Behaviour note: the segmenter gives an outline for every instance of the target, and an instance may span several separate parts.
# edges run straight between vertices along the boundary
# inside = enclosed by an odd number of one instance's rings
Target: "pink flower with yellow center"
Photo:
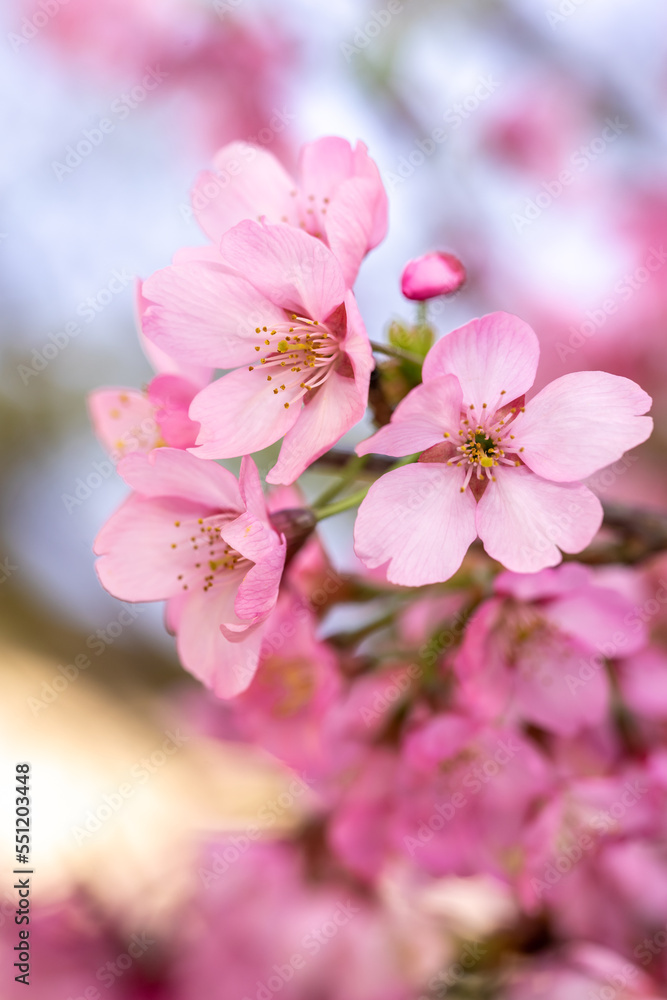
[[[356,448],[359,455],[376,452],[402,457],[421,451],[418,463],[389,472],[372,486],[358,513],[355,529],[355,550],[368,567],[386,566],[388,579],[401,585],[419,585],[447,580],[458,569],[471,542],[479,536],[488,554],[513,572],[532,573],[561,562],[561,552],[578,553],[589,544],[602,522],[601,502],[581,481],[617,459],[650,436],[653,424],[646,414],[652,399],[631,380],[603,372],[577,372],[556,379],[526,403],[524,395],[534,381],[540,353],[534,330],[518,318],[499,311],[469,323],[436,342],[424,361],[423,384],[413,389],[397,407],[389,424]]]
[[[103,586],[115,597],[132,602],[167,600],[167,624],[176,635],[179,655],[184,667],[221,697],[232,697],[249,686],[258,664],[265,622],[276,605],[286,554],[285,538],[271,525],[255,464],[249,457],[243,460],[239,480],[228,470],[215,463],[203,461],[181,450],[164,447],[147,454],[133,453],[120,461],[117,469],[134,492],[101,530],[95,542],[98,575]]]
[[[198,178],[192,193],[193,207],[201,227],[217,246],[227,230],[246,219],[264,219],[269,223],[287,223],[323,241],[332,251],[341,265],[348,288],[353,285],[363,257],[385,237],[387,228],[387,197],[376,165],[368,155],[366,146],[360,141],[354,149],[345,139],[329,136],[304,145],[300,150],[297,180],[292,179],[272,153],[265,149],[242,142],[234,142],[222,148],[215,156],[215,173],[206,170]]]
[[[245,220],[224,235],[220,245],[221,262],[192,255],[154,275],[144,283],[143,294],[149,302],[144,314],[144,331],[151,340],[177,360],[233,370],[202,390],[194,399],[188,415],[202,426],[194,453],[203,458],[232,458],[259,451],[284,437],[279,459],[266,478],[272,484],[290,484],[364,415],[373,360],[371,348],[353,295],[347,288],[339,262],[321,241],[287,225],[271,226]]]

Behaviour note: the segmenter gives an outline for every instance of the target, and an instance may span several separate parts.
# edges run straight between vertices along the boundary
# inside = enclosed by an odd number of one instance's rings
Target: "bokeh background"
[[[143,386],[152,376],[135,331],[134,283],[168,262],[180,246],[202,244],[188,190],[217,148],[233,139],[257,141],[292,168],[300,144],[326,134],[364,140],[377,161],[390,197],[390,235],[363,265],[356,292],[370,335],[381,340],[391,319],[412,314],[398,280],[406,259],[436,247],[453,251],[466,263],[470,281],[455,299],[431,313],[441,332],[496,308],[517,313],[537,330],[542,346],[539,384],[569,370],[599,368],[636,379],[655,398],[656,436],[627,471],[596,483],[599,493],[664,509],[667,505],[664,417],[667,408],[667,7],[660,0],[6,0],[0,9],[0,933],[7,932],[13,818],[10,809],[15,762],[29,759],[34,771],[35,896],[55,953],[67,955],[71,921],[91,919],[121,955],[131,934],[147,930],[162,943],[151,950],[143,977],[159,981],[160,953],[188,897],[200,838],[220,830],[242,829],[288,774],[265,756],[207,739],[184,727],[182,709],[198,686],[179,667],[159,608],[141,605],[133,616],[101,589],[94,572],[93,538],[126,492],[89,427],[86,395],[100,385]],[[156,753],[178,726],[187,739],[102,831],[80,843],[73,830],[146,754]],[[66,969],[42,994],[51,1000],[82,995],[91,977],[71,985]],[[341,529],[325,535],[334,566],[344,568],[352,558]],[[274,829],[298,821],[300,800],[284,811]],[[120,978],[101,995],[135,996]],[[58,909],[82,897],[80,916]],[[482,896],[487,914],[504,901]]]

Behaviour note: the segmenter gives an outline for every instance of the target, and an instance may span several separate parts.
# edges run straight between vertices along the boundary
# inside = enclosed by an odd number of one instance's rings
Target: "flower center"
[[[255,351],[264,353],[258,360],[267,372],[266,381],[275,396],[285,393],[291,398],[283,404],[286,409],[325,381],[339,353],[338,341],[326,326],[306,317],[290,314],[290,322],[276,325],[273,329],[256,327],[255,332],[264,337],[263,342],[255,346]],[[252,371],[258,366],[252,365],[247,370]]]
[[[476,412],[474,404],[470,404],[461,416],[461,424],[458,433],[461,442],[456,446],[456,453],[447,461],[447,465],[467,466],[466,477],[460,492],[465,492],[474,472],[479,481],[485,476],[487,481],[496,481],[492,471],[497,465],[519,466],[523,463],[517,458],[511,443],[515,436],[510,433],[511,425],[519,411],[523,411],[523,407],[505,408],[489,414],[487,404],[483,403],[481,415]],[[444,437],[449,438],[450,434],[445,432]]]
[[[242,556],[225,542],[220,533],[225,525],[237,517],[238,513],[229,513],[191,520],[174,520],[174,528],[178,529],[174,536],[177,540],[169,544],[178,557],[178,570],[177,579],[182,585],[182,590],[189,590],[191,585],[201,585],[204,592],[212,588],[214,584],[231,572],[238,571],[245,573],[253,564]]]

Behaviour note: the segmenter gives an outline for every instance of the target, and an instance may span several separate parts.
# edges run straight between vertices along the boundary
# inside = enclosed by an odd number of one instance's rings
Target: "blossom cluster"
[[[326,980],[330,997],[411,997],[420,989],[435,997],[443,962],[465,952],[465,941],[447,957],[436,906],[421,923],[413,916],[424,893],[447,884],[485,882],[504,899],[504,917],[488,930],[470,965],[506,999],[600,995],[616,983],[614,996],[656,998],[667,974],[665,955],[647,951],[637,933],[652,936],[667,919],[667,872],[662,845],[667,811],[667,760],[659,742],[667,728],[667,661],[650,628],[667,604],[667,587],[654,573],[580,556],[597,537],[604,515],[590,478],[648,439],[650,397],[629,378],[598,371],[567,373],[530,394],[538,376],[539,338],[522,319],[498,310],[435,339],[423,302],[456,292],[467,276],[456,256],[438,251],[408,263],[401,282],[406,297],[421,303],[417,324],[392,323],[389,344],[370,342],[353,290],[362,259],[387,235],[387,199],[378,170],[363,144],[329,137],[303,146],[295,178],[267,151],[234,142],[216,154],[216,170],[243,163],[213,198],[201,196],[207,174],[196,182],[192,203],[209,245],[183,250],[138,288],[137,309],[143,346],[157,373],[146,390],[100,389],[89,400],[94,427],[132,493],[95,540],[102,586],[124,601],[163,601],[181,662],[205,687],[183,710],[209,736],[260,746],[307,780],[313,799],[309,821],[288,842],[267,844],[249,835],[213,845],[200,870],[209,927],[176,977],[196,976],[206,996],[312,996]],[[331,559],[314,529],[320,520],[356,507],[353,572]],[[340,481],[310,504],[308,473],[341,469],[339,441],[359,423],[365,439],[347,454]],[[252,974],[231,943],[246,934],[259,958]],[[390,882],[413,914],[408,924],[386,894]],[[216,984],[220,942],[225,941],[225,987]],[[425,954],[407,970],[397,956],[421,948]],[[264,493],[256,453],[271,455]],[[251,891],[266,869],[273,874],[270,892]],[[354,626],[336,632],[336,612],[349,614]],[[382,616],[354,614],[370,604]],[[499,968],[498,950],[514,957]]]

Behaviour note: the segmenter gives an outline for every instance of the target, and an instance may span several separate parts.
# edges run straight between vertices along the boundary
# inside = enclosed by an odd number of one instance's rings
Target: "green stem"
[[[377,630],[384,628],[394,623],[397,610],[396,609],[387,613],[380,618],[373,621],[353,631],[337,633],[328,638],[335,645],[342,647],[349,647],[357,644]]]
[[[339,479],[322,492],[312,504],[313,508],[320,508],[326,505],[343,490],[344,487],[354,480],[367,462],[369,456],[361,456],[352,455],[345,466],[341,471],[341,475]]]
[[[314,508],[313,511],[317,521],[319,521],[359,505],[365,498],[370,488],[369,484],[358,491],[343,499],[320,508]]]
[[[359,505],[365,498],[372,484],[369,484],[351,495],[336,502],[323,506],[313,505],[313,513],[317,521],[319,521]],[[414,454],[397,460],[387,471],[392,471],[406,465],[416,462],[418,458],[418,454]]]
[[[417,308],[417,325],[423,327],[428,326],[428,307],[426,301],[419,301]]]
[[[423,365],[423,358],[415,354],[390,345],[378,343],[374,341],[370,341],[371,346],[374,351],[382,353],[397,359],[403,361],[419,366]]]

